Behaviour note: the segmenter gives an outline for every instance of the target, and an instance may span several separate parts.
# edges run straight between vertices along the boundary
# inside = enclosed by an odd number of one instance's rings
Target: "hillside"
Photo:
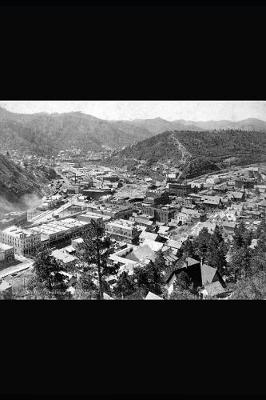
[[[258,120],[260,119],[250,118],[236,122],[227,120],[215,121],[192,121],[180,120],[168,121],[161,118],[156,118],[152,119],[140,119],[131,121],[131,123],[140,127],[147,129],[154,134],[156,134],[171,130],[186,131],[222,130],[234,129],[235,130],[260,131],[266,132],[266,121]]]
[[[89,115],[77,112],[60,114],[47,114],[43,113],[33,114],[18,114],[9,112],[0,107],[0,151],[13,150],[31,151],[40,154],[53,154],[61,150],[69,148],[73,146],[88,150],[100,151],[103,145],[114,149],[129,145],[145,138],[152,136],[152,133],[144,128],[133,125],[125,121],[105,121]]]
[[[90,150],[99,151],[106,147],[117,150],[143,140],[148,139],[160,133],[168,131],[199,131],[219,129],[240,129],[250,131],[261,131],[266,132],[266,122],[255,119],[248,119],[236,122],[228,121],[214,121],[200,122],[180,120],[170,121],[161,118],[147,119],[138,119],[131,121],[113,121],[100,119],[90,115],[79,112],[74,112],[58,114],[59,113],[49,114],[45,113],[27,114],[21,114],[10,112],[5,109],[0,107],[0,152],[4,152],[8,150],[18,150],[28,152],[33,152],[40,155],[47,155],[56,154],[61,150],[77,147],[86,151]]]
[[[217,170],[231,164],[236,165],[243,165],[260,161],[266,161],[266,133],[262,132],[235,130],[221,130],[217,131],[170,131],[162,133],[131,146],[113,155],[109,162],[116,165],[121,166],[129,165],[135,166],[143,159],[148,167],[158,163],[166,163],[186,171],[188,177],[192,177]]]
[[[30,204],[26,204],[30,199],[35,200],[39,196],[43,195],[44,184],[48,183],[50,177],[50,171],[45,169],[36,170],[29,172],[19,167],[6,157],[0,154],[0,212],[12,211],[14,209],[21,209]]]

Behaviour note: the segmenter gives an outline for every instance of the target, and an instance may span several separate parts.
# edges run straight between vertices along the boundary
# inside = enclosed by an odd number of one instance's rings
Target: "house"
[[[145,298],[145,300],[163,300],[163,298],[151,292],[149,292]]]
[[[152,251],[157,252],[161,250],[164,245],[164,243],[155,241],[150,239],[145,239],[144,243],[143,241],[143,246],[147,245],[148,246],[149,246],[151,250],[152,248]]]
[[[137,228],[134,222],[126,220],[121,219],[113,222],[110,222],[106,224],[106,232],[113,238],[119,241],[123,241],[128,243],[132,243],[136,240],[137,240],[140,234],[140,232]]]
[[[203,201],[203,205],[207,206],[205,207],[216,208],[222,208],[223,206],[222,198],[218,196],[204,196]]]
[[[145,231],[142,231],[142,232],[139,237],[140,243],[142,243],[147,239],[155,241],[158,239],[158,234]]]
[[[245,193],[243,192],[237,191],[233,191],[235,192],[229,192],[228,195],[228,199],[229,197],[232,201],[239,202],[244,201],[245,199]]]
[[[234,234],[234,231],[236,226],[236,222],[226,221],[222,223],[222,229],[225,236],[230,236]]]
[[[182,271],[186,272],[191,280],[193,285],[195,289],[202,287],[204,287],[209,284],[219,281],[222,286],[225,287],[225,283],[217,269],[206,264],[203,264],[199,261],[195,259],[189,257],[182,263],[177,263],[175,267],[168,275],[165,280],[169,295],[173,290],[174,284],[177,278],[178,274]]]
[[[73,266],[74,266],[78,259],[77,257],[70,254],[65,248],[61,249],[57,249],[52,252],[51,255],[59,264],[66,268],[70,268]]]
[[[225,289],[218,280],[209,284],[205,285],[204,289],[203,289],[199,292],[200,294],[203,298],[210,297],[220,297],[226,293],[227,293]]]

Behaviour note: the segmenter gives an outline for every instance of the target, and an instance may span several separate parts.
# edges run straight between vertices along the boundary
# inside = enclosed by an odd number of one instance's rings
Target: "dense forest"
[[[194,131],[170,131],[159,134],[151,138],[142,141],[128,147],[113,156],[110,162],[120,166],[127,165],[130,160],[138,161],[145,160],[149,166],[158,162],[164,162],[176,166],[180,166],[185,157],[185,165],[188,177],[192,177],[218,170],[229,165],[243,165],[262,161],[266,161],[266,132],[235,130]]]

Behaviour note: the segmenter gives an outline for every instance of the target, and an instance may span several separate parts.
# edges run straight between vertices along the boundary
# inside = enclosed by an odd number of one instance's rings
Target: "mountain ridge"
[[[249,131],[257,131],[266,132],[266,121],[255,118],[249,118],[239,121],[230,121],[226,120],[216,121],[193,121],[179,120],[169,121],[160,117],[148,119],[120,120],[105,120],[83,112],[76,111],[64,113],[34,113],[30,114],[16,113],[10,111],[5,108],[0,106],[0,151],[5,152],[11,149],[23,151],[27,151],[41,155],[55,155],[58,151],[74,147],[78,147],[86,151],[90,150],[95,151],[102,151],[106,146],[114,150],[118,150],[167,131],[193,131],[195,132],[207,130],[238,129]]]

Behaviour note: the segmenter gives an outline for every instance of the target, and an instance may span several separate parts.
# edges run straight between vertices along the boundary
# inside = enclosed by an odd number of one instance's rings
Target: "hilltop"
[[[181,169],[186,171],[187,177],[192,177],[218,170],[230,165],[243,165],[255,162],[266,161],[266,133],[262,132],[230,129],[231,130],[193,131],[167,131],[128,147],[121,151],[114,154],[109,163],[122,167],[128,165],[135,166],[141,162],[146,164],[147,168],[161,162]]]
[[[229,129],[262,132],[266,132],[266,122],[252,118],[237,122],[227,121],[187,121],[183,120],[169,121],[161,118],[147,119],[138,119],[130,121],[125,120],[121,121],[107,120],[101,119],[81,112],[57,113],[50,114],[46,113],[24,114],[20,114],[11,112],[0,106],[0,152],[4,152],[10,150],[16,150],[34,153],[41,155],[52,155],[56,154],[61,150],[77,147],[84,150],[100,151],[107,147],[116,150],[120,150],[125,147],[167,131],[185,131],[200,132],[208,130]]]
[[[104,145],[114,149],[129,145],[145,138],[152,136],[152,133],[144,128],[133,125],[126,121],[105,121],[89,115],[77,112],[58,114],[48,114],[44,113],[30,114],[15,114],[0,107],[0,151],[15,150],[30,151],[40,155],[54,154],[59,151],[73,146],[86,150],[101,151]]]

